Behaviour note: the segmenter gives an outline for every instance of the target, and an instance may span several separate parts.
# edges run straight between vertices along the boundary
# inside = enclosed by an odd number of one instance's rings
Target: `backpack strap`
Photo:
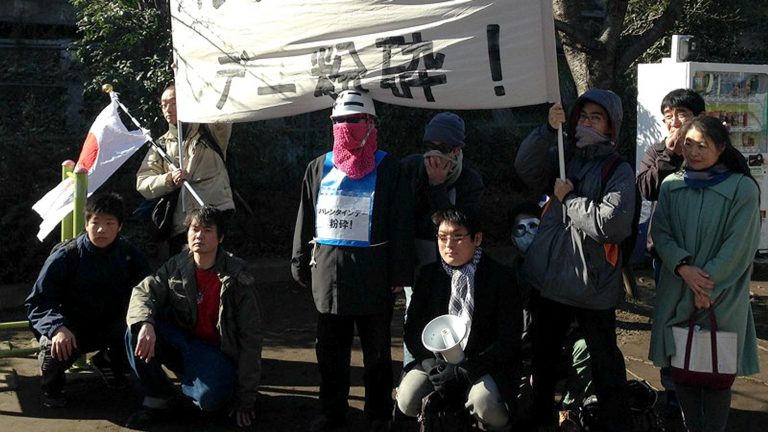
[[[601,192],[604,193],[606,183],[613,175],[618,167],[623,163],[630,163],[626,161],[617,153],[615,152],[605,160],[602,165],[601,170]]]

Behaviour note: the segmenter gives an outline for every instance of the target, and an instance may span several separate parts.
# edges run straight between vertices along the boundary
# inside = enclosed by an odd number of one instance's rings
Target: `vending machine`
[[[638,64],[637,133],[636,167],[638,167],[647,148],[666,137],[667,131],[662,121],[661,101],[669,91],[679,88],[692,88],[702,96],[706,103],[706,114],[719,118],[728,124],[732,143],[746,158],[752,174],[761,188],[761,237],[759,247],[760,252],[768,252],[768,224],[766,220],[768,209],[768,179],[765,162],[768,157],[768,65],[730,64],[679,61],[673,50],[673,57],[656,64]]]

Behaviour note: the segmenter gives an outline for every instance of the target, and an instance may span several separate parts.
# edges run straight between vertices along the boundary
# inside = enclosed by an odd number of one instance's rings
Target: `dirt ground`
[[[266,332],[259,416],[256,431],[304,431],[317,413],[318,376],[314,348],[316,313],[309,293],[288,282],[276,282],[260,286],[260,294],[265,313]],[[87,372],[71,373],[66,391],[70,402],[65,409],[47,409],[41,407],[39,397],[39,372],[36,360],[32,357],[0,360],[0,431],[39,431],[43,432],[86,431],[119,431],[124,421],[141,402],[137,387],[118,392],[108,390],[97,376]],[[736,380],[728,431],[753,432],[768,430],[768,303],[768,282],[754,282],[752,291],[763,373],[749,377],[741,377]],[[653,301],[652,282],[647,270],[637,272],[639,299],[628,301],[618,314],[618,338],[627,363],[628,378],[645,379],[655,388],[660,388],[658,370],[646,359],[650,332],[650,313]],[[222,418],[201,416],[190,405],[182,405],[171,422],[157,426],[154,431],[216,431],[237,430]],[[353,354],[352,385],[350,400],[351,410],[345,431],[367,431],[367,424],[363,417],[362,361],[360,351],[357,345]],[[393,374],[398,377],[402,355],[402,328],[403,302],[399,300],[393,322]],[[33,346],[27,331],[0,331],[0,345],[10,342],[16,346]],[[0,314],[0,321],[23,320],[23,310],[15,309]],[[666,419],[667,431],[682,431],[679,419]],[[409,431],[418,430],[416,423],[397,424],[394,430]]]

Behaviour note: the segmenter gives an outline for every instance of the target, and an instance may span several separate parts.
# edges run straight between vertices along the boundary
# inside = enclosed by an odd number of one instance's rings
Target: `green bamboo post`
[[[17,348],[10,342],[8,342],[9,349],[5,350],[0,350],[0,358],[25,357],[38,353],[38,347],[30,348]],[[0,330],[21,329],[28,328],[29,323],[26,321],[18,321],[14,322],[6,322],[0,323]]]
[[[13,357],[14,358],[27,357],[38,353],[39,349],[38,347],[32,348],[15,348],[9,344],[11,348],[8,350],[0,350],[0,358],[9,358]]]
[[[25,328],[30,324],[26,321],[17,321],[15,322],[4,322],[0,323],[0,330],[14,329],[21,328]]]
[[[88,187],[87,170],[79,166],[74,172],[75,178],[74,207],[72,223],[73,237],[78,235],[85,229],[85,217],[84,212],[85,202],[87,198]],[[71,370],[75,371],[87,369],[86,358],[83,354],[72,366]]]
[[[84,230],[85,224],[85,220],[84,209],[87,196],[88,187],[87,180],[87,170],[81,167],[74,171],[75,177],[74,208],[72,222],[73,238],[80,234]]]
[[[72,212],[63,218],[60,225],[61,229],[61,241],[65,241],[74,237],[73,227]],[[68,159],[61,164],[61,168],[62,180],[66,180],[70,175],[73,171],[75,164],[76,163]]]

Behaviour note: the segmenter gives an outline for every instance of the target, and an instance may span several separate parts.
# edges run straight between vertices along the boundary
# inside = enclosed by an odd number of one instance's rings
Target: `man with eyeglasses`
[[[360,339],[364,359],[365,413],[372,431],[389,430],[392,408],[392,385],[390,328],[395,294],[411,283],[412,276],[410,204],[396,159],[377,148],[376,112],[372,98],[364,90],[345,90],[337,96],[332,111],[334,149],[310,162],[306,169],[295,227],[291,267],[293,277],[300,285],[311,288],[318,314],[316,352],[321,379],[319,396],[321,412],[309,428],[313,431],[333,430],[342,427],[347,412],[350,383],[350,355],[355,328]]]
[[[481,422],[488,431],[509,430],[514,420],[517,380],[521,359],[520,353],[522,318],[521,300],[511,270],[486,255],[481,248],[483,234],[475,218],[455,208],[435,212],[432,219],[437,231],[437,241],[440,260],[423,268],[415,287],[404,329],[404,341],[415,358],[413,367],[404,376],[397,391],[397,408],[407,416],[416,417],[421,413],[422,398],[437,390],[445,401],[458,401],[458,406],[466,409]],[[466,358],[458,364],[449,364],[426,349],[420,337],[424,328],[432,319],[445,314],[460,316],[467,325],[468,335],[460,342]]]
[[[652,219],[662,182],[668,176],[680,170],[683,162],[682,149],[684,138],[679,132],[683,124],[697,116],[705,110],[705,102],[701,96],[692,89],[679,88],[670,92],[661,100],[661,112],[663,116],[663,122],[668,132],[667,138],[648,146],[642,159],[636,181],[638,189],[642,197],[651,203],[651,210],[648,222],[646,241],[646,247],[653,259],[654,279],[657,284],[662,263],[654,247],[651,231],[650,223]],[[661,383],[665,389],[665,415],[676,417],[681,414],[669,368],[660,368]]]
[[[623,111],[620,97],[609,90],[590,89],[576,100],[567,125],[568,137],[566,152],[566,179],[557,178],[557,128],[566,121],[565,112],[559,102],[549,109],[548,123],[536,129],[522,142],[515,161],[515,168],[520,178],[536,193],[551,184],[552,198],[544,210],[538,232],[529,249],[523,267],[523,275],[538,293],[533,309],[532,339],[533,357],[532,364],[534,391],[533,417],[541,431],[556,430],[557,420],[554,403],[556,361],[564,345],[566,333],[574,321],[578,322],[592,356],[593,378],[599,402],[599,421],[602,429],[609,431],[625,431],[630,429],[625,365],[623,356],[617,345],[615,308],[623,299],[622,271],[620,242],[631,235],[635,206],[634,172],[628,163],[617,163],[608,176],[604,170],[608,162],[617,158],[617,146]]]
[[[475,213],[479,212],[480,200],[485,187],[480,174],[466,163],[463,152],[465,145],[465,124],[461,117],[451,112],[442,112],[435,115],[426,126],[423,137],[425,153],[406,156],[401,162],[402,175],[408,183],[413,200],[413,215],[415,223],[416,268],[415,272],[417,277],[420,268],[426,265],[437,261],[438,257],[434,226],[430,218],[435,211],[453,206],[466,212]],[[412,365],[413,357],[404,345],[403,358],[403,366],[406,371]],[[405,287],[406,308],[410,302],[412,287]]]

